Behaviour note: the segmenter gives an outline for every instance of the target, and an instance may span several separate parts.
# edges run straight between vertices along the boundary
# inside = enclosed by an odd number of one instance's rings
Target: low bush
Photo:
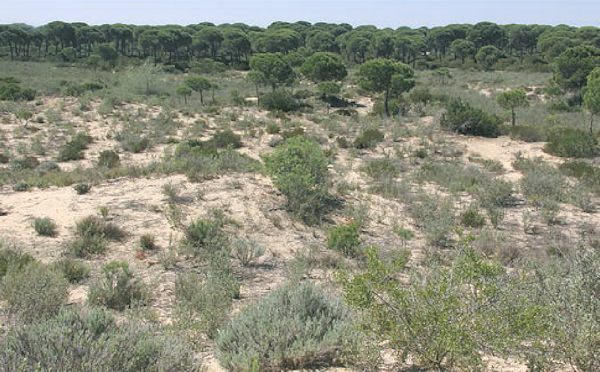
[[[112,150],[105,150],[100,152],[98,160],[98,166],[103,167],[111,168],[115,168],[119,166],[120,162],[120,158],[117,152],[116,152]]]
[[[300,104],[296,98],[290,93],[286,90],[280,89],[272,92],[266,93],[260,97],[260,105],[266,109],[272,111],[278,111],[289,112],[294,111],[300,108]]]
[[[74,138],[68,142],[62,147],[60,148],[59,153],[57,157],[57,161],[64,161],[79,160],[84,158],[83,150],[87,149],[88,145],[93,142],[93,138],[85,133],[79,133],[74,136]]]
[[[146,150],[150,145],[150,141],[148,138],[137,136],[138,135],[129,134],[123,135],[121,134],[117,136],[117,139],[120,143],[124,151],[136,153],[140,153]]]
[[[2,299],[6,301],[6,310],[12,316],[16,316],[21,322],[30,322],[55,316],[66,303],[68,294],[68,282],[61,274],[49,267],[32,261],[20,270],[9,270],[4,277],[1,288],[1,293]]]
[[[45,217],[43,218],[37,218],[33,221],[32,225],[37,235],[42,236],[53,237],[57,235],[57,225],[51,218]]]
[[[476,207],[471,206],[465,211],[460,215],[461,221],[462,224],[467,227],[478,228],[484,227],[486,222],[485,218],[479,211]]]
[[[137,372],[146,371],[178,372],[183,371],[197,372],[201,370],[199,363],[195,361],[193,348],[183,342],[181,337],[169,337],[148,326],[128,321],[117,321],[106,309],[87,309],[68,308],[61,311],[56,317],[13,327],[4,335],[0,349],[0,358],[5,366],[19,366],[6,371],[68,371],[72,372],[107,371]]]
[[[548,142],[544,147],[544,151],[555,156],[566,157],[585,158],[598,156],[600,152],[598,148],[598,142],[595,136],[585,131],[579,129],[565,128],[552,131],[549,134]]]
[[[23,192],[30,191],[32,187],[31,185],[24,181],[19,181],[12,186],[13,191],[19,192]]]
[[[546,129],[542,127],[538,126],[526,125],[513,125],[509,126],[502,126],[500,130],[502,134],[508,134],[512,140],[520,140],[526,142],[543,142],[547,140],[547,136]]]
[[[278,146],[273,153],[264,157],[267,169],[273,178],[275,186],[281,191],[286,198],[287,209],[307,224],[316,224],[320,222],[327,210],[327,205],[330,198],[327,188],[328,172],[328,161],[324,153],[317,143],[305,136],[297,136],[287,139],[283,145]]]
[[[34,100],[36,95],[36,91],[32,89],[28,88],[23,88],[20,81],[16,78],[12,77],[2,77],[0,80],[0,100],[21,101],[29,101]]]
[[[236,239],[232,244],[232,251],[234,255],[240,262],[244,266],[248,266],[256,259],[262,256],[265,252],[265,248],[252,239]]]
[[[19,170],[34,169],[39,166],[40,162],[39,161],[36,157],[30,156],[26,156],[26,157],[14,159],[10,161],[11,169],[15,170]]]
[[[395,178],[399,176],[401,170],[400,166],[398,162],[386,157],[387,158],[375,159],[371,160],[367,162],[362,168],[365,173],[371,177],[377,180],[384,179],[391,179]]]
[[[362,131],[359,135],[354,141],[354,147],[361,149],[371,149],[375,147],[378,143],[384,141],[384,134],[379,129],[375,128],[369,128]]]
[[[103,276],[97,283],[90,285],[88,298],[88,302],[94,306],[101,306],[120,311],[133,306],[146,305],[149,299],[149,291],[146,285],[142,283],[139,279],[136,279],[125,262],[113,261],[102,268]]]
[[[19,250],[3,248],[1,243],[0,248],[2,248],[0,251],[0,278],[2,278],[10,271],[19,271],[29,264],[36,260],[28,253],[24,253]]]
[[[458,99],[451,99],[446,106],[446,111],[443,115],[441,121],[441,126],[460,134],[473,135],[487,137],[497,137],[499,134],[499,129],[500,119],[495,115],[487,113],[480,109],[472,107],[469,103],[464,103]]]
[[[86,183],[78,183],[74,185],[73,186],[74,191],[75,190],[78,195],[82,195],[86,194],[90,191],[92,187],[90,184]]]
[[[102,235],[84,235],[82,236],[76,236],[67,247],[67,251],[74,256],[78,258],[86,258],[92,255],[97,255],[104,254],[108,248],[106,240]]]
[[[209,145],[221,149],[231,147],[235,149],[240,148],[243,146],[240,135],[235,134],[231,129],[227,129],[222,131],[217,131],[209,141]]]
[[[184,253],[189,255],[199,261],[205,261],[225,244],[228,244],[226,235],[222,228],[223,226],[223,221],[215,218],[199,218],[186,227],[184,233],[184,237],[181,244],[181,248]]]
[[[358,225],[355,221],[347,225],[341,225],[331,228],[328,234],[327,241],[327,247],[343,254],[347,257],[355,257],[359,255],[361,242],[359,235]]]
[[[528,201],[535,205],[539,205],[545,201],[565,202],[566,198],[567,183],[565,178],[557,172],[549,173],[535,170],[527,173],[523,176],[520,182],[523,194],[528,198]]]
[[[81,262],[74,260],[71,258],[64,258],[54,263],[53,267],[65,277],[69,283],[79,283],[90,276],[90,268],[85,264]]]
[[[154,250],[158,247],[156,245],[155,236],[152,234],[144,234],[140,236],[139,241],[139,245],[141,249],[146,250]]]
[[[266,297],[255,302],[241,311],[218,335],[217,342],[219,360],[225,369],[240,371],[277,371],[295,369],[309,369],[344,365],[354,362],[360,357],[358,351],[364,347],[361,337],[357,334],[349,313],[342,301],[321,291],[312,284],[285,284]]]

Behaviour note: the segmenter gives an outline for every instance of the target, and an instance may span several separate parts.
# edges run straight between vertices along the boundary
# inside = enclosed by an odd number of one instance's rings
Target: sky
[[[155,25],[174,24],[186,25],[203,22],[212,22],[216,24],[240,22],[264,27],[275,21],[296,21],[346,23],[354,25],[374,25],[380,28],[406,26],[414,28],[422,26],[440,26],[457,23],[473,23],[489,21],[501,24],[566,24],[574,26],[600,26],[600,0],[577,0],[573,1],[555,0],[448,0],[375,0],[371,1],[357,0],[266,0],[252,1],[230,0],[213,1],[197,0],[173,0],[169,1],[147,0],[0,0],[0,24],[21,23],[38,26],[57,20],[67,22],[83,22],[93,25],[121,23],[143,25]]]

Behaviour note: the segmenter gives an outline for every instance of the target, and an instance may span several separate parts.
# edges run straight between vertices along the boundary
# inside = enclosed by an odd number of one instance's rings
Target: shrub
[[[563,176],[555,172],[552,173],[535,170],[525,174],[521,180],[521,187],[523,192],[532,204],[539,204],[545,201],[556,201],[558,202],[565,201],[566,195],[565,191],[567,184]]]
[[[495,115],[487,113],[480,109],[473,107],[467,103],[463,103],[460,99],[453,99],[448,102],[446,106],[446,111],[441,120],[441,126],[457,133],[487,137],[497,137],[499,133],[499,127],[500,119]]]
[[[19,192],[23,192],[30,191],[32,187],[27,182],[23,181],[19,181],[12,186],[13,191]]]
[[[542,142],[547,140],[547,136],[545,128],[540,126],[526,125],[512,125],[510,126],[505,126],[501,128],[501,132],[507,132],[511,139],[516,140],[520,140],[526,142]]]
[[[467,210],[462,213],[460,217],[461,219],[461,223],[465,226],[475,228],[480,228],[484,226],[486,222],[485,218],[479,211],[476,207],[471,206]]]
[[[139,241],[139,245],[141,249],[146,250],[154,250],[157,248],[155,240],[155,236],[152,234],[144,234],[140,236]]]
[[[185,228],[182,244],[182,250],[187,254],[200,261],[206,260],[226,243],[227,237],[222,229],[223,225],[223,221],[213,218],[199,218]]]
[[[234,255],[240,262],[244,266],[249,266],[252,261],[262,256],[266,249],[255,241],[250,239],[236,239],[232,244],[232,251]]]
[[[272,92],[266,93],[260,97],[260,105],[266,109],[272,111],[278,111],[289,112],[297,110],[300,106],[299,102],[294,98],[292,94],[287,91],[282,89],[279,89]]]
[[[12,328],[5,336],[1,345],[0,356],[5,366],[19,366],[13,370],[34,371],[57,371],[86,372],[91,370],[100,371],[117,371],[128,372],[151,371],[176,372],[183,371],[197,372],[201,370],[194,360],[193,349],[182,342],[181,337],[174,338],[163,335],[150,327],[128,321],[118,322],[106,309],[87,309],[68,308],[61,311],[57,317],[29,324],[23,324]]]
[[[41,162],[39,166],[37,167],[36,171],[40,173],[59,172],[61,171],[59,165],[54,162],[50,161],[43,161],[45,162]]]
[[[104,276],[100,281],[94,284],[90,285],[88,300],[91,305],[96,306],[104,306],[108,308],[121,311],[127,308],[138,305],[145,305],[149,299],[149,292],[146,286],[140,280],[136,279],[125,262],[113,261],[102,268]]]
[[[400,168],[398,163],[393,160],[389,158],[382,158],[380,159],[374,159],[367,162],[362,168],[365,173],[371,177],[378,180],[383,179],[392,179],[398,177],[400,173]]]
[[[591,134],[585,131],[579,129],[565,128],[549,132],[549,141],[544,147],[544,151],[555,156],[582,158],[598,156],[599,152],[597,139]]]
[[[0,250],[0,278],[2,278],[10,271],[20,271],[26,266],[31,263],[35,261],[35,260],[30,254],[22,252],[18,250],[3,248],[5,249]],[[2,246],[0,243],[0,249]]]
[[[354,147],[361,149],[369,149],[373,148],[380,142],[384,141],[384,135],[379,129],[375,128],[369,128],[362,131],[359,135],[354,141]]]
[[[90,191],[92,187],[90,184],[84,183],[78,183],[73,186],[74,189],[78,195],[82,195],[86,194]]]
[[[103,167],[111,168],[115,168],[119,166],[120,162],[120,158],[118,154],[114,151],[110,150],[105,150],[101,152],[100,152],[98,160],[98,166]]]
[[[175,284],[175,295],[178,301],[177,305],[177,309],[180,322],[194,324],[211,339],[217,336],[218,331],[229,318],[229,314],[232,304],[233,293],[223,289],[229,285],[227,284],[222,276],[211,273],[204,279],[198,274],[191,273],[186,275],[180,275]]]
[[[68,284],[62,275],[48,267],[41,264],[32,262],[28,264],[20,270],[9,270],[6,274],[3,280],[1,293],[3,298],[6,302],[6,308],[9,314],[16,317],[23,322],[31,322],[37,320],[51,317],[57,314],[61,307],[66,304],[68,292],[67,291]]]
[[[326,211],[327,203],[330,198],[327,189],[328,170],[327,169],[328,161],[320,147],[312,140],[303,136],[298,136],[287,139],[284,145],[279,145],[272,154],[265,156],[265,161],[268,172],[273,176],[275,186],[285,195],[288,210],[307,224],[315,224],[319,222]]]
[[[12,77],[5,77],[0,79],[0,100],[23,101],[21,100],[28,101],[34,100],[36,95],[36,91],[32,89],[28,88],[23,88],[20,81],[16,78]]]
[[[22,158],[18,159],[14,159],[10,162],[11,168],[15,170],[34,169],[39,166],[40,163],[36,157],[30,156],[29,156]]]
[[[349,224],[337,226],[330,229],[327,239],[327,247],[340,252],[349,257],[355,257],[358,255],[361,242],[359,236],[358,225],[355,221]]]
[[[281,130],[280,126],[276,123],[272,122],[268,124],[267,123],[266,129],[265,129],[268,134],[278,134]]]
[[[115,241],[120,241],[127,235],[124,231],[114,224],[108,223],[105,220],[95,216],[87,216],[77,222],[75,228],[77,236],[96,236]]]
[[[65,258],[55,262],[52,266],[65,277],[69,283],[78,283],[89,277],[90,273],[90,267],[81,262],[77,261],[70,258]]]
[[[84,235],[75,237],[73,241],[69,245],[67,249],[69,253],[79,258],[86,258],[92,255],[97,255],[105,253],[108,249],[106,239],[101,235]]]
[[[220,332],[217,339],[218,355],[222,366],[229,370],[244,371],[275,371],[293,369],[307,369],[343,365],[358,359],[358,350],[364,346],[361,339],[355,331],[351,322],[351,318],[342,301],[322,292],[312,284],[307,283],[301,284],[285,284],[266,297],[247,307]]]
[[[62,161],[79,160],[84,158],[83,150],[87,149],[88,145],[93,142],[93,138],[85,133],[77,133],[71,141],[67,142],[59,151],[57,158],[58,161]]]
[[[35,218],[32,225],[36,233],[40,236],[54,237],[57,233],[57,227],[55,222],[51,218],[46,217],[42,218]]]
[[[124,151],[136,153],[140,153],[146,150],[150,145],[150,141],[148,138],[140,137],[136,135],[130,134],[122,135],[116,136],[121,145]]]
[[[233,149],[241,148],[243,145],[241,141],[241,137],[233,132],[230,128],[222,131],[218,131],[214,134],[209,143],[216,148],[226,148],[231,146]]]

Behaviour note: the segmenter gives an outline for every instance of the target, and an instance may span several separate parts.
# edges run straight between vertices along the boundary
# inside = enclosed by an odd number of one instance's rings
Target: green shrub
[[[286,130],[281,133],[282,139],[286,140],[293,137],[299,136],[303,136],[305,135],[305,131],[304,127],[296,126],[294,127]]]
[[[115,241],[121,241],[127,234],[119,227],[111,223],[107,223],[104,219],[94,216],[88,216],[83,218],[76,223],[75,230],[77,236],[96,236]]]
[[[544,147],[544,151],[555,156],[580,158],[595,157],[599,155],[598,142],[595,136],[587,132],[579,129],[565,128],[564,128],[550,132],[548,142]]]
[[[211,273],[204,279],[198,274],[191,273],[186,275],[180,275],[175,284],[175,295],[178,302],[177,307],[179,321],[188,327],[187,322],[191,325],[195,325],[211,339],[216,337],[219,330],[229,318],[229,312],[231,311],[233,294],[225,289],[228,285],[222,276]]]
[[[222,131],[217,131],[210,140],[209,143],[210,145],[221,149],[231,147],[235,149],[240,148],[244,145],[241,141],[241,137],[233,132],[230,128]]]
[[[521,185],[522,191],[531,203],[537,205],[545,201],[552,201],[561,202],[566,200],[567,183],[563,176],[562,176],[556,172],[543,172],[535,170],[527,173],[521,178]]]
[[[201,261],[209,259],[211,255],[221,248],[223,244],[226,244],[227,238],[223,230],[223,221],[213,218],[199,218],[185,228],[182,244],[182,248],[183,252],[191,256],[195,259]]]
[[[462,224],[467,227],[478,228],[484,227],[486,222],[485,218],[479,211],[476,207],[471,206],[465,211],[460,215],[461,221]]]
[[[45,173],[54,172],[60,172],[61,170],[59,166],[59,165],[54,162],[50,161],[43,161],[45,162],[41,162],[39,166],[37,167],[36,171],[43,174]]]
[[[328,234],[327,241],[327,247],[340,252],[348,257],[355,257],[359,255],[361,242],[359,235],[358,225],[355,221],[347,225],[341,225],[331,228]]]
[[[10,157],[5,154],[1,153],[0,156],[0,164],[5,164],[9,163]]]
[[[104,276],[96,283],[90,285],[88,298],[88,302],[94,306],[101,306],[120,311],[133,306],[143,305],[147,304],[149,297],[149,291],[146,285],[134,277],[128,266],[125,262],[113,261],[102,268]]]
[[[32,89],[28,88],[23,88],[20,81],[16,78],[12,77],[4,77],[0,79],[0,100],[23,101],[29,101],[34,100],[36,95],[36,91]]]
[[[101,235],[86,235],[80,236],[76,236],[72,242],[68,245],[67,251],[74,256],[80,258],[86,258],[92,255],[96,255],[103,254],[108,250],[106,239]]]
[[[103,167],[111,168],[115,168],[119,166],[120,162],[120,158],[117,152],[110,150],[105,150],[100,152],[98,160],[98,166]]]
[[[155,240],[155,236],[152,234],[144,234],[140,236],[139,241],[139,245],[141,249],[146,250],[154,250],[157,248]]]
[[[280,133],[281,129],[279,125],[277,123],[271,122],[268,125],[267,123],[266,129],[265,129],[268,134],[276,134]]]
[[[13,191],[19,192],[23,192],[30,191],[32,187],[31,185],[24,181],[19,181],[12,186]]]
[[[501,128],[501,132],[506,133],[514,140],[520,140],[526,142],[543,142],[547,140],[547,136],[545,128],[540,126],[526,125],[513,125],[509,126],[504,126]]]
[[[314,285],[307,283],[302,284],[292,283],[280,287],[265,298],[259,300],[242,310],[219,334],[217,340],[218,356],[222,366],[228,370],[243,371],[275,371],[295,369],[307,369],[346,365],[360,358],[358,351],[364,347],[361,337],[357,334],[351,322],[351,318],[342,301],[317,289]]]
[[[400,168],[399,163],[387,157],[385,158],[369,160],[362,168],[365,173],[371,177],[378,180],[383,179],[392,179],[398,177],[400,173]]]
[[[124,151],[136,153],[140,153],[146,150],[150,145],[150,139],[142,137],[132,134],[128,134],[124,135],[120,133],[117,137],[117,139],[120,143]]]
[[[74,260],[70,258],[64,258],[54,263],[53,267],[65,277],[69,283],[79,283],[90,276],[90,268],[85,264],[81,262]]]
[[[30,254],[22,252],[18,250],[3,248],[0,252],[0,278],[2,278],[10,271],[19,271],[29,264],[35,261],[35,260]],[[0,243],[0,249],[2,246]]]
[[[336,140],[337,145],[341,148],[344,149],[350,148],[352,145],[349,140],[345,137],[337,137]]]
[[[500,120],[497,116],[487,113],[480,109],[472,107],[469,103],[464,103],[458,99],[453,99],[448,102],[446,106],[446,111],[442,118],[440,123],[442,127],[453,131],[460,134],[473,135],[487,137],[497,137],[499,133],[499,126]]]
[[[27,265],[20,270],[9,270],[4,277],[2,284],[1,291],[2,298],[6,301],[6,309],[10,315],[15,316],[22,322],[30,322],[54,316],[57,314],[61,307],[66,304],[68,293],[67,289],[68,283],[62,275],[49,267],[38,263],[32,262]]]
[[[48,217],[42,218],[35,218],[32,225],[36,233],[41,236],[53,237],[57,235],[57,228],[56,224],[52,219]]]
[[[384,141],[384,135],[379,129],[375,128],[369,128],[362,131],[359,135],[354,141],[354,147],[361,149],[369,149],[373,148],[380,142]]]
[[[146,371],[178,372],[183,371],[198,372],[202,369],[195,360],[193,348],[183,342],[181,337],[169,337],[147,325],[142,325],[128,321],[117,321],[106,309],[86,309],[68,308],[61,311],[57,317],[39,321],[32,324],[24,324],[13,327],[4,335],[0,349],[0,358],[9,371],[68,371],[72,372],[107,371],[135,372]],[[17,366],[13,370],[7,366]]]
[[[93,143],[93,138],[85,133],[77,133],[73,139],[62,146],[57,157],[57,161],[62,161],[79,160],[84,158],[83,150],[87,149],[89,144]]]
[[[10,165],[13,170],[17,170],[34,169],[39,166],[40,163],[36,157],[31,156],[27,156],[27,157],[16,159],[11,160]]]
[[[82,195],[86,194],[90,191],[92,187],[90,184],[84,183],[78,183],[73,186],[74,189],[78,195]]]
[[[328,161],[320,147],[312,140],[303,136],[298,136],[287,139],[284,145],[279,145],[272,154],[265,156],[265,161],[268,172],[273,176],[275,186],[286,196],[287,209],[307,224],[315,224],[320,222],[322,217],[326,213],[327,203],[331,199],[327,190],[328,170]]]
[[[260,105],[266,109],[272,111],[277,111],[290,112],[299,109],[300,105],[296,98],[290,93],[286,90],[282,89],[279,89],[272,92],[267,93],[263,94],[260,98]]]

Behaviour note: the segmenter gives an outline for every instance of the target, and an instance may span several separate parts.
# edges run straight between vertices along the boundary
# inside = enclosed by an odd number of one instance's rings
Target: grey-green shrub
[[[125,262],[113,261],[102,268],[103,276],[98,282],[91,285],[89,290],[88,301],[92,306],[104,306],[111,309],[118,310],[123,310],[130,307],[138,305],[145,305],[149,299],[149,292],[147,286],[134,276]]]
[[[353,362],[357,355],[356,351],[364,346],[352,323],[350,314],[341,300],[323,292],[310,283],[290,283],[282,286],[266,297],[257,301],[241,311],[219,334],[217,339],[218,357],[222,366],[229,370],[244,371],[276,371],[292,369],[317,368],[346,365]]]
[[[51,218],[47,217],[37,218],[33,221],[32,225],[37,235],[42,236],[53,237],[57,235],[57,226],[55,222]]]
[[[179,372],[184,371],[197,372],[201,370],[199,361],[194,360],[193,349],[180,338],[162,335],[151,327],[128,321],[118,322],[108,311],[101,309],[85,309],[69,308],[61,311],[56,317],[29,324],[20,325],[12,328],[5,334],[0,345],[0,360],[5,371],[33,371],[106,372],[118,371],[127,372]]]
[[[20,270],[9,270],[2,281],[1,292],[2,299],[6,301],[6,309],[10,315],[15,316],[22,322],[29,322],[45,318],[51,317],[57,314],[61,307],[66,304],[68,292],[67,293],[68,282],[62,275],[50,267],[37,263],[31,262]]]
[[[104,150],[100,152],[98,160],[98,166],[103,167],[111,168],[115,168],[119,166],[120,162],[120,158],[117,152],[116,152],[112,150]]]
[[[369,149],[373,148],[380,142],[384,141],[384,133],[379,130],[380,129],[374,128],[368,128],[363,130],[354,141],[354,146],[359,149]]]
[[[9,271],[20,271],[29,264],[35,261],[34,257],[29,254],[16,249],[7,248],[3,248],[0,240],[0,248],[2,248],[0,251],[0,278],[4,277]]]

